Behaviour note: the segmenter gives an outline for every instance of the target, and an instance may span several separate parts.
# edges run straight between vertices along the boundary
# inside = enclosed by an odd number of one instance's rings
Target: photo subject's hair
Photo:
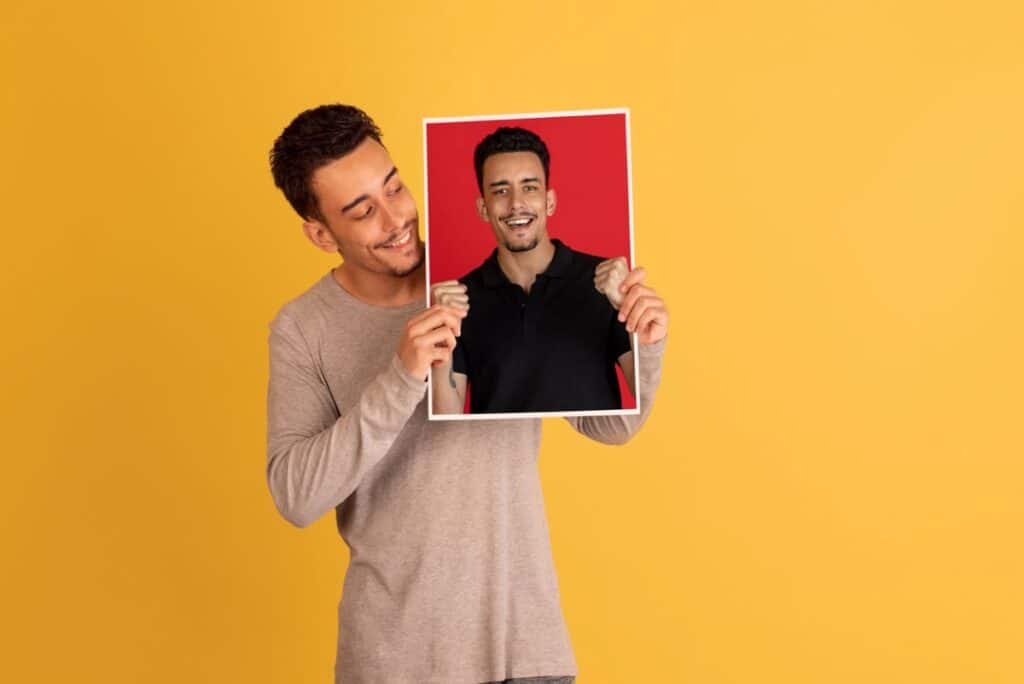
[[[362,110],[351,105],[329,104],[306,110],[295,117],[276,140],[270,152],[270,164],[275,184],[283,193],[289,203],[303,219],[312,218],[323,220],[312,185],[312,176],[317,169],[348,154],[367,138],[381,142],[381,131],[371,118]]]
[[[544,142],[536,133],[520,127],[500,127],[486,137],[475,147],[474,158],[475,171],[479,190],[483,193],[483,167],[487,158],[495,154],[510,152],[533,152],[539,157],[544,171],[546,186],[550,175],[550,157],[548,149]]]

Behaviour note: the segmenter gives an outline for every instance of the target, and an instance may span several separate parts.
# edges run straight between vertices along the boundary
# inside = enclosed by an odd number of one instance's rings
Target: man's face
[[[477,208],[482,219],[490,224],[499,244],[512,252],[524,252],[534,249],[541,242],[547,240],[546,218],[555,212],[555,191],[546,188],[546,180],[542,163],[534,152],[508,152],[491,155],[485,161],[483,167],[483,196],[477,200]]]
[[[423,258],[423,246],[418,234],[418,215],[414,199],[399,177],[397,170],[385,148],[373,139],[367,138],[350,153],[317,169],[312,176],[312,185],[324,221],[309,218],[304,225],[307,234],[313,242],[326,251],[337,251],[343,256],[346,266],[364,271],[400,277],[409,275],[419,267]]]

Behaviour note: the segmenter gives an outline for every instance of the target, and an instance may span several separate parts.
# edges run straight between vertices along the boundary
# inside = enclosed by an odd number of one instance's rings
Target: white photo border
[[[429,191],[427,129],[429,124],[524,119],[561,118],[621,114],[625,115],[625,124],[630,266],[636,268],[635,251],[631,130],[630,111],[629,107],[490,115],[478,115],[454,117],[428,117],[422,119],[423,143],[423,169],[425,268],[426,287],[425,304],[430,307]],[[631,409],[576,411],[438,414],[433,413],[433,387],[432,376],[427,379],[427,399],[428,421],[443,421],[576,417],[589,416],[607,416],[640,415],[640,393],[639,354],[637,336],[634,332],[631,336],[636,396],[636,407]]]

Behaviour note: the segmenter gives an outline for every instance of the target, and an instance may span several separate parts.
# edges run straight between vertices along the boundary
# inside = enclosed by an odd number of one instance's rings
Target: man
[[[425,280],[416,206],[381,140],[379,128],[359,108],[332,104],[303,112],[285,128],[270,154],[275,183],[302,218],[305,235],[317,248],[341,254],[344,260],[301,295],[283,306],[270,325],[270,376],[268,394],[268,483],[276,505],[286,519],[303,528],[334,509],[338,530],[351,551],[340,604],[336,680],[345,684],[395,684],[509,682],[573,682],[576,666],[561,612],[536,464],[541,421],[427,422],[424,397],[431,365],[449,362],[465,313],[440,304],[424,309]],[[644,416],[601,417],[573,421],[575,429],[605,443],[623,442],[639,428]],[[639,357],[644,393],[659,381],[661,349],[657,345]]]
[[[608,260],[578,252],[549,237],[546,220],[555,213],[558,197],[549,183],[550,157],[546,143],[536,134],[520,127],[500,127],[477,144],[474,157],[478,189],[477,209],[481,219],[490,225],[498,245],[486,261],[459,281],[444,281],[431,288],[435,301],[469,311],[451,363],[441,363],[433,372],[434,412],[462,413],[468,383],[471,413],[533,411],[537,412],[621,409],[616,363],[621,369],[635,396],[634,361],[629,332],[641,330],[648,345],[664,335],[662,302],[641,284],[627,304],[633,320],[615,310],[622,307],[619,289],[627,270],[624,257]],[[642,270],[632,275],[629,285],[642,281]]]

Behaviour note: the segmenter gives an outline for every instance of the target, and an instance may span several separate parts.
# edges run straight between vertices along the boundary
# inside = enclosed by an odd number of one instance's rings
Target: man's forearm
[[[630,415],[603,415],[570,417],[566,418],[575,430],[596,441],[608,444],[622,444],[628,441],[641,427],[651,412],[657,387],[660,383],[663,356],[666,337],[658,342],[648,345],[639,344],[636,352],[639,356],[638,402],[641,413]]]
[[[286,316],[280,316],[271,324],[270,345],[270,374],[267,401],[267,480],[275,504],[283,516],[295,525],[306,526],[339,504],[353,492],[364,476],[388,451],[423,397],[427,384],[408,373],[397,355],[393,356],[389,365],[364,388],[357,401],[339,417],[337,407],[313,354],[309,351],[298,325]]]
[[[353,492],[364,476],[389,450],[422,397],[425,384],[405,374],[395,356],[393,363],[366,387],[357,403],[325,429],[309,436],[282,424],[268,434],[268,483],[277,508],[285,518],[297,526],[305,527],[342,502]],[[270,424],[275,425],[274,412],[273,403],[270,407]]]

